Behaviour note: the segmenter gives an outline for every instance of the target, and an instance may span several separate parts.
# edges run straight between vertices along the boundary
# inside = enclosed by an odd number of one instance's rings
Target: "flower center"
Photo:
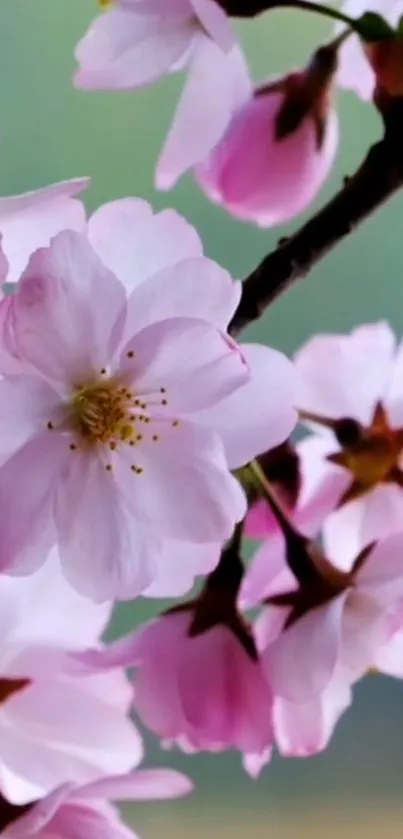
[[[341,451],[328,456],[328,460],[349,470],[352,475],[352,483],[341,500],[341,503],[363,494],[381,483],[390,482],[403,486],[403,473],[400,467],[400,458],[403,446],[403,429],[392,429],[385,409],[380,402],[376,407],[370,424],[366,428],[353,420],[341,420],[335,424],[334,430],[337,438],[342,447]]]
[[[139,400],[134,400],[133,393],[112,378],[105,381],[99,381],[79,386],[75,390],[70,407],[70,424],[81,440],[90,445],[109,443],[114,440],[124,442],[136,435],[135,422],[136,416],[130,412],[134,406],[141,407]]]

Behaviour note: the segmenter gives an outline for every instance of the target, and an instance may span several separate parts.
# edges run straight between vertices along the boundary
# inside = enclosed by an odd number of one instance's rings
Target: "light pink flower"
[[[73,837],[89,839],[132,839],[136,835],[124,825],[116,808],[110,805],[108,801],[150,801],[174,798],[188,794],[192,788],[190,781],[181,773],[167,769],[137,770],[127,774],[115,777],[103,777],[99,781],[81,786],[69,784],[59,787],[42,800],[38,802],[27,812],[20,815],[17,808],[14,813],[7,813],[10,823],[0,834],[8,839],[26,839],[31,836],[40,839],[69,839]]]
[[[327,493],[334,495],[335,510],[324,524],[324,539],[328,555],[347,568],[363,547],[375,540],[401,529],[403,509],[403,491],[401,485],[401,471],[403,438],[399,431],[403,425],[403,344],[397,345],[393,334],[386,322],[361,326],[346,335],[320,335],[310,340],[297,354],[295,359],[298,375],[298,408],[319,416],[319,422],[311,425],[318,433],[305,441],[302,453],[305,472],[311,471],[310,483],[314,494],[320,494],[325,485]],[[351,434],[356,427],[358,435],[357,441],[345,439],[346,431]],[[320,423],[320,417],[333,424],[334,430]],[[339,421],[354,421],[344,426]],[[340,443],[340,432],[345,444]]]
[[[142,627],[130,636],[122,639],[100,653],[88,653],[78,657],[87,667],[136,666],[134,705],[144,724],[164,740],[177,745],[187,751],[219,751],[234,748],[246,753],[263,753],[272,743],[272,701],[270,689],[264,677],[260,661],[251,657],[235,634],[225,624],[218,624],[193,637],[189,632],[194,613],[190,607],[176,613],[168,614]]]
[[[85,89],[133,89],[153,82],[168,73],[182,68],[193,56],[204,41],[210,41],[225,52],[232,47],[233,37],[227,17],[215,0],[116,0],[112,7],[95,19],[84,37],[77,46],[75,55],[79,65],[75,78],[75,86]]]
[[[357,36],[349,36],[341,47],[339,53],[339,64],[337,76],[337,81],[341,87],[353,90],[364,100],[371,100],[375,85],[375,75],[365,54],[361,43]],[[378,13],[388,21],[392,26],[396,27],[403,12],[403,0],[363,0],[348,0],[342,6],[342,12],[354,18],[358,18],[366,12],[370,11]],[[337,26],[335,31],[340,32],[341,27]]]
[[[45,795],[64,782],[85,783],[99,778],[106,774],[121,774],[139,763],[142,753],[141,739],[128,716],[131,702],[130,689],[122,670],[90,674],[74,673],[71,656],[97,643],[111,614],[111,604],[94,605],[77,594],[66,582],[60,570],[57,554],[53,551],[45,566],[25,580],[0,576],[1,643],[0,653],[0,791],[12,803],[23,804]]]
[[[403,536],[398,534],[379,542],[366,556],[359,559],[351,573],[346,574],[327,563],[318,565],[319,575],[300,586],[285,563],[285,542],[281,535],[268,543],[266,581],[255,574],[253,586],[246,584],[240,598],[241,604],[251,606],[266,599],[277,604],[267,608],[257,632],[259,650],[266,647],[262,656],[274,695],[290,702],[309,703],[320,696],[335,681],[348,686],[361,677],[372,664],[389,635],[390,614],[403,598]]]
[[[4,519],[2,568],[27,572],[41,561],[44,542],[50,541],[55,524],[64,568],[74,586],[94,598],[130,597],[148,589],[157,577],[162,538],[207,545],[223,543],[245,510],[245,500],[237,482],[228,472],[287,436],[295,423],[292,367],[280,353],[254,345],[241,352],[224,331],[238,302],[240,287],[216,264],[200,256],[200,243],[194,231],[172,211],[153,216],[147,204],[130,199],[101,208],[88,223],[88,239],[102,257],[102,263],[85,237],[72,232],[57,235],[49,248],[35,252],[14,296],[10,300],[2,335],[14,362],[24,374],[1,382],[8,413],[3,415],[3,465],[0,471],[0,494]],[[21,479],[35,472],[35,487],[25,482],[26,494],[21,493]],[[13,484],[22,520],[15,521],[14,508]],[[211,567],[211,554],[207,552],[199,572]],[[126,289],[134,289],[128,299]]]
[[[285,102],[285,91],[269,85],[255,91],[253,97],[236,112],[224,136],[211,153],[206,161],[197,167],[196,176],[200,185],[212,200],[225,206],[228,211],[240,219],[254,222],[262,227],[283,223],[303,211],[313,200],[331,169],[338,144],[337,116],[334,110],[330,109],[325,118],[322,138],[319,143],[314,118],[309,114],[286,136],[279,138],[276,134],[279,117]]]

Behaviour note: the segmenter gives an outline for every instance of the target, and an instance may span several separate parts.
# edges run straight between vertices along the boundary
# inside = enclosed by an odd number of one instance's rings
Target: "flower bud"
[[[223,205],[236,217],[254,222],[262,227],[283,223],[302,212],[316,196],[332,166],[338,143],[338,126],[336,114],[331,105],[331,85],[336,63],[334,46],[319,49],[309,66],[304,70],[290,74],[256,89],[250,100],[236,112],[224,136],[203,164],[197,168],[196,175],[198,182],[211,199]]]

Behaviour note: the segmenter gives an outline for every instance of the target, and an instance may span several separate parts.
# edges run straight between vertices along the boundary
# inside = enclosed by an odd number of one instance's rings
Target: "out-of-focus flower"
[[[40,839],[69,839],[73,837],[90,839],[132,839],[136,835],[124,825],[118,812],[109,802],[126,801],[144,801],[175,798],[188,794],[192,788],[190,781],[181,773],[168,769],[135,770],[126,775],[103,777],[98,781],[80,786],[76,784],[66,784],[56,789],[45,798],[37,802],[26,812],[19,812],[17,807],[13,813],[8,813],[9,824],[1,831],[1,835],[10,839],[26,839],[31,836]]]
[[[100,654],[90,652],[79,657],[88,665],[102,666],[102,660],[107,665],[136,666],[134,705],[144,723],[161,738],[190,752],[204,750],[215,752],[235,748],[244,753],[264,753],[272,744],[272,697],[259,660],[253,653],[253,643],[241,621],[231,630],[231,620],[236,621],[235,612],[227,624],[218,621],[199,633],[194,631],[195,612],[191,605],[175,613],[170,613],[142,627],[138,631],[116,643]],[[223,603],[217,603],[218,611]]]
[[[79,65],[75,78],[75,85],[83,89],[108,89],[117,90],[137,88],[155,81],[164,75],[181,68],[193,60],[206,42],[218,52],[231,49],[234,39],[227,16],[215,0],[115,0],[112,6],[94,20],[85,36],[77,46],[75,55]]]
[[[390,632],[390,613],[399,605],[403,595],[403,536],[399,534],[390,537],[361,553],[348,573],[329,562],[318,547],[307,543],[300,579],[298,581],[290,569],[291,562],[302,559],[290,556],[290,547],[281,533],[270,540],[267,546],[267,567],[266,580],[255,574],[253,586],[246,581],[240,596],[241,605],[250,607],[263,601],[269,604],[257,632],[259,650],[265,649],[263,658],[274,695],[290,702],[309,703],[314,699],[321,701],[332,684],[348,687],[371,667]]]
[[[102,208],[88,222],[88,236],[66,231],[53,239],[50,247],[36,252],[8,304],[3,327],[3,343],[14,366],[14,375],[1,383],[9,409],[2,439],[3,466],[0,472],[0,495],[8,533],[3,532],[2,568],[28,572],[41,561],[43,550],[57,531],[63,566],[74,586],[94,598],[130,598],[157,583],[164,538],[208,546],[200,555],[200,574],[212,568],[210,547],[224,542],[245,510],[244,494],[229,471],[288,436],[295,422],[293,366],[279,353],[259,345],[239,349],[224,331],[239,300],[240,287],[219,266],[201,256],[198,235],[172,211],[154,216],[146,203],[128,199]],[[36,474],[35,487],[23,497],[20,484],[26,466]],[[21,517],[16,523],[12,484],[16,490]],[[189,581],[197,569],[185,571]],[[189,584],[178,582],[179,592]]]
[[[310,482],[314,494],[320,494],[324,486],[331,497],[333,491],[335,510],[324,523],[324,537],[327,554],[347,568],[363,547],[384,536],[401,530],[403,509],[403,473],[401,469],[403,445],[403,396],[402,385],[403,345],[396,346],[394,335],[386,322],[361,326],[346,335],[320,335],[312,339],[297,353],[295,360],[298,376],[298,405],[306,422],[311,418],[316,434],[305,441],[303,450],[304,470],[311,471]]]
[[[20,805],[44,796],[61,783],[83,784],[109,774],[126,772],[140,761],[142,750],[141,738],[129,718],[131,699],[130,688],[123,671],[86,674],[72,672],[71,656],[95,644],[105,628],[111,612],[111,604],[93,605],[75,592],[66,582],[61,572],[57,556],[54,550],[42,569],[24,580],[0,576],[1,643],[0,653],[0,791],[10,801]]]
[[[208,61],[200,62],[199,72],[188,82],[157,169],[157,186],[170,188],[184,171],[196,165],[196,178],[211,199],[223,205],[235,216],[265,226],[281,223],[298,214],[312,201],[330,170],[338,144],[337,117],[331,103],[331,90],[336,61],[337,48],[332,45],[319,49],[307,68],[267,83],[253,91],[247,65],[238,47],[223,59],[221,68]]]
[[[340,50],[339,66],[337,76],[338,83],[341,87],[353,90],[364,100],[372,99],[376,83],[375,69],[379,70],[382,75],[386,74],[385,79],[391,82],[396,75],[393,65],[398,57],[399,64],[401,64],[400,55],[402,51],[398,44],[397,51],[390,41],[387,45],[387,49],[364,49],[364,46],[356,35],[352,35],[345,41]],[[393,28],[397,25],[403,13],[403,0],[358,0],[347,0],[341,8],[344,13],[354,18],[358,18],[366,12],[372,11],[381,15]],[[336,31],[340,31],[340,26],[336,26]]]
[[[324,91],[323,99],[316,102],[317,111],[308,109],[303,113],[298,113],[298,96],[305,105],[304,87],[306,83],[305,73],[301,72],[258,88],[249,102],[237,111],[224,136],[205,161],[197,167],[196,174],[198,182],[212,200],[222,205],[236,217],[266,227],[283,223],[302,212],[314,199],[332,167],[338,143],[338,126],[336,113],[330,105],[328,90]],[[283,129],[283,116],[288,110],[291,98],[297,114],[295,122],[291,116],[290,126]]]

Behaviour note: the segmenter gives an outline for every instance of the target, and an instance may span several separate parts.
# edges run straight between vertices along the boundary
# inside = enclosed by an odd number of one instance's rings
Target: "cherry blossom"
[[[89,222],[88,238],[69,230],[54,237],[49,248],[36,251],[8,306],[4,335],[5,346],[21,373],[0,382],[8,409],[1,442],[7,447],[0,472],[1,519],[4,514],[2,570],[28,573],[42,561],[44,548],[57,534],[64,572],[80,591],[96,599],[129,598],[148,589],[154,581],[163,538],[208,545],[221,543],[230,536],[235,522],[245,514],[245,500],[237,481],[227,472],[288,435],[295,422],[293,368],[281,354],[258,345],[240,349],[224,331],[239,298],[239,288],[224,270],[202,257],[181,258],[184,252],[200,248],[195,233],[173,213],[154,218],[146,203],[128,200],[100,210]],[[35,487],[25,483],[26,493],[21,493],[21,479],[35,472]],[[17,494],[20,519],[15,520],[12,484]],[[155,247],[159,221],[161,249]],[[267,387],[264,398],[259,393],[263,382]],[[228,428],[229,414],[237,418]],[[102,300],[93,303],[102,288]],[[127,297],[127,284],[135,290]],[[198,347],[190,356],[188,346]],[[93,242],[104,261],[94,252]]]
[[[199,184],[213,201],[223,205],[231,214],[243,220],[252,221],[262,227],[283,223],[301,212],[312,202],[332,167],[338,143],[338,126],[336,112],[327,106],[321,109],[321,129],[310,111],[289,129],[283,131],[281,127],[282,118],[288,105],[292,83],[296,90],[304,85],[304,75],[302,71],[257,88],[251,98],[237,110],[225,134],[206,160],[197,167],[196,176]]]
[[[107,839],[133,839],[134,835],[123,823],[117,809],[111,805],[109,801],[143,801],[174,798],[188,794],[192,787],[190,781],[181,773],[168,769],[134,770],[126,775],[103,777],[98,781],[84,785],[66,784],[56,789],[26,812],[16,809],[9,814],[10,822],[1,834],[8,839],[25,839],[32,836],[42,839],[52,839],[56,836],[65,839],[84,836],[88,839],[97,839],[101,836]]]
[[[349,572],[340,570],[341,563],[331,564],[318,548],[308,546],[309,569],[298,582],[290,568],[290,558],[284,535],[277,534],[259,552],[265,552],[267,561],[265,581],[261,572],[253,575],[252,583],[248,583],[247,576],[240,594],[241,605],[250,607],[263,601],[269,604],[263,618],[259,619],[257,634],[259,650],[265,648],[263,659],[274,695],[293,703],[309,703],[329,688],[334,680],[336,685],[349,686],[363,675],[372,665],[390,635],[390,613],[397,609],[403,595],[403,534],[392,535],[360,554]],[[261,555],[258,563],[262,569]]]
[[[89,782],[107,774],[121,774],[139,763],[142,752],[141,739],[128,716],[131,697],[129,686],[122,670],[88,674],[73,673],[70,657],[97,643],[111,615],[111,604],[95,605],[80,596],[66,582],[61,572],[57,555],[54,550],[44,566],[30,577],[23,579],[0,576],[0,596],[2,629],[0,655],[0,791],[10,801],[19,805],[32,801],[52,791],[57,785],[69,782],[76,784]]]
[[[401,385],[403,348],[397,345],[393,334],[386,322],[359,327],[347,335],[320,335],[312,339],[297,353],[295,360],[298,373],[298,406],[317,433],[306,441],[303,453],[305,460],[304,469],[312,472],[313,493],[320,493],[325,483],[330,496],[334,492],[334,511],[324,524],[324,535],[327,552],[347,567],[364,546],[383,536],[401,530],[403,503],[400,472],[401,452],[403,441],[403,402]]]
[[[99,653],[90,651],[77,657],[87,667],[137,666],[134,684],[134,705],[144,724],[165,741],[174,743],[187,752],[204,750],[216,752],[235,747],[246,754],[264,754],[272,740],[272,697],[259,660],[254,653],[253,641],[248,636],[241,622],[227,625],[218,622],[204,631],[196,632],[192,629],[196,613],[191,605],[153,621]]]
[[[206,41],[217,51],[229,51],[234,39],[227,17],[215,0],[116,0],[113,5],[93,21],[87,33],[77,46],[75,55],[79,65],[75,78],[76,86],[83,89],[108,89],[117,90],[137,88],[155,81],[164,75],[181,68],[193,60]]]

